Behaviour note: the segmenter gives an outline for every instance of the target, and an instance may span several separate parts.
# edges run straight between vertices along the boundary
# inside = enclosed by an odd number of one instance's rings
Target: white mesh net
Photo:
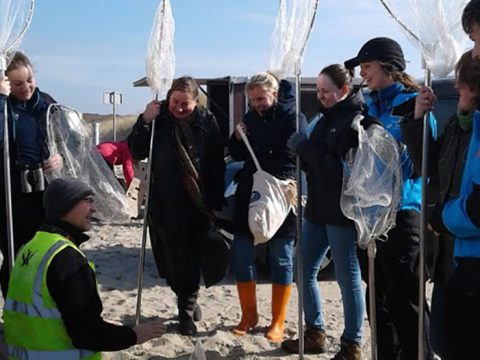
[[[467,38],[462,28],[461,21],[461,16],[464,8],[469,0],[381,0],[381,2],[400,25],[410,42],[421,49],[423,58],[427,67],[435,77],[444,77],[453,71],[458,60],[464,51]]]
[[[340,203],[342,211],[346,217],[354,220],[358,235],[358,243],[360,247],[366,249],[371,240],[380,239],[386,239],[386,234],[395,224],[396,214],[400,204],[402,184],[400,155],[397,141],[388,132],[378,125],[371,125],[366,131],[359,124],[363,117],[359,116],[354,119],[352,126],[358,131],[359,145],[357,149],[351,149],[346,156],[344,168],[344,173]]]
[[[279,10],[276,22],[271,39],[271,50],[269,62],[269,69],[276,74],[280,79],[289,76],[294,76],[301,67],[303,60],[303,54],[314,20],[318,0],[280,0]]]
[[[30,23],[33,14],[34,0],[0,0],[0,70],[5,70],[10,58],[18,47]]]
[[[151,32],[145,61],[147,82],[153,92],[160,98],[164,97],[168,91],[171,85],[175,70],[174,36],[175,30],[175,22],[169,0],[162,0],[156,11],[154,22]]]
[[[95,199],[97,211],[94,216],[104,222],[118,222],[130,220],[130,209],[125,192],[115,177],[113,172],[109,167],[93,143],[91,133],[91,128],[80,116],[76,110],[62,105],[54,104],[49,107],[47,122],[49,147],[50,153],[60,153],[64,160],[64,167],[60,170],[46,175],[48,180],[67,176],[79,179],[89,184],[96,194]]]

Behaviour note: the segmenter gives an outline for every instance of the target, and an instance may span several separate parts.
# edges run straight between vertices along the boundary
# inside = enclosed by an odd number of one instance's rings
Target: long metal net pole
[[[9,132],[8,109],[6,101],[3,109],[4,115],[4,121],[3,154],[4,159],[3,163],[4,169],[4,177],[5,181],[4,185],[5,197],[5,204],[7,229],[7,244],[9,272],[11,272],[14,264],[15,252],[14,244],[13,221],[12,199],[11,190],[10,162],[9,147]],[[5,78],[5,73],[6,61],[0,72],[0,79]]]
[[[297,206],[296,229],[296,255],[297,275],[296,280],[298,295],[298,321],[299,359],[303,359],[304,351],[304,344],[303,307],[303,257],[302,246],[303,248],[302,239],[302,178],[300,162],[300,156],[296,155],[296,168],[297,190]],[[301,133],[300,115],[301,97],[301,91],[300,72],[298,69],[295,78],[296,102],[296,131]]]
[[[142,240],[139,264],[137,283],[137,288],[136,319],[136,324],[138,325],[140,321],[141,311],[141,302],[143,283],[145,263],[146,242],[148,229],[148,218],[149,204],[150,194],[151,172],[153,160],[152,156],[153,154],[153,148],[155,128],[155,118],[151,123],[152,125],[150,140],[150,145],[147,169],[146,185],[145,196],[145,204],[143,218],[143,225]],[[142,201],[139,198],[138,201]]]
[[[369,304],[370,321],[371,343],[371,360],[378,360],[377,343],[377,329],[376,306],[376,298],[375,275],[375,268],[376,246],[376,240],[372,239],[369,244],[367,249],[368,261],[368,284]]]
[[[421,179],[421,203],[420,226],[420,238],[419,261],[419,306],[418,329],[418,360],[424,360],[424,345],[425,339],[424,335],[425,325],[425,246],[426,220],[426,209],[427,203],[426,201],[427,187],[428,151],[429,125],[430,112],[428,112],[424,115],[423,122],[422,165],[421,172],[422,181]],[[431,88],[431,72],[425,65],[425,78],[424,85]]]

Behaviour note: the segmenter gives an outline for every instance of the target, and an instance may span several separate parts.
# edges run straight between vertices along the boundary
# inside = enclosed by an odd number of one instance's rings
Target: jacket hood
[[[279,114],[290,113],[294,113],[296,104],[295,93],[295,89],[292,83],[286,80],[281,80],[280,83],[278,95],[278,102],[277,106],[278,110],[277,110]]]

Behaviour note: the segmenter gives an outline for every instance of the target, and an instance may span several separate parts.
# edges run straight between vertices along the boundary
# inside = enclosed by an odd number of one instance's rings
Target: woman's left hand
[[[48,159],[43,162],[43,169],[45,172],[49,172],[59,170],[63,167],[63,158],[60,154],[56,153],[51,155]]]
[[[416,98],[415,103],[415,110],[414,115],[415,119],[422,119],[426,112],[433,110],[435,104],[437,100],[437,98],[433,92],[433,90],[425,86],[422,86]]]

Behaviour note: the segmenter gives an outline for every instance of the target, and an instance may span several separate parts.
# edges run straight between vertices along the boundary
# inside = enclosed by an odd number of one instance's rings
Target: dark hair
[[[14,54],[14,55],[6,69],[5,73],[7,74],[11,71],[15,70],[21,67],[30,67],[33,71],[33,66],[27,56],[22,53],[18,51]]]
[[[184,76],[174,80],[167,94],[167,99],[169,99],[172,92],[177,91],[183,92],[185,93],[189,93],[193,95],[194,99],[197,99],[199,94],[199,87],[197,83],[192,77],[188,76]]]
[[[346,69],[344,65],[340,64],[333,64],[326,67],[321,70],[320,75],[325,75],[329,77],[338,89],[342,88],[346,85],[351,85],[352,78],[351,73],[348,69]]]
[[[394,81],[402,83],[406,89],[414,91],[419,91],[420,87],[413,77],[403,71],[399,71],[396,67],[391,64],[378,61],[379,65],[386,74],[391,76]]]
[[[466,6],[464,9],[461,20],[462,22],[462,26],[465,32],[468,34],[470,33],[472,27],[475,23],[480,25],[480,0],[471,0]]]
[[[455,71],[456,80],[457,84],[464,84],[474,93],[479,97],[480,95],[480,61],[472,59],[472,51],[470,50],[463,54],[458,62],[456,66]]]

